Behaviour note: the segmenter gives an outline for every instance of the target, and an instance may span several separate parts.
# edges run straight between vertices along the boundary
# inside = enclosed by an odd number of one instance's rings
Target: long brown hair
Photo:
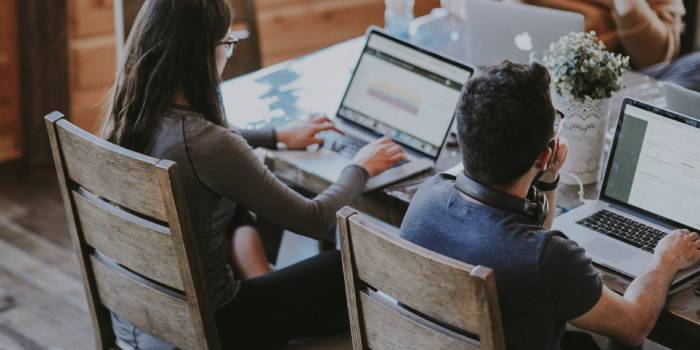
[[[151,146],[153,134],[158,125],[159,119],[179,94],[189,103],[190,108],[217,125],[225,125],[219,87],[220,79],[217,71],[215,51],[221,39],[226,35],[232,16],[227,0],[146,0],[136,19],[125,45],[125,54],[114,85],[108,97],[103,137],[111,142],[138,152],[143,152]]]

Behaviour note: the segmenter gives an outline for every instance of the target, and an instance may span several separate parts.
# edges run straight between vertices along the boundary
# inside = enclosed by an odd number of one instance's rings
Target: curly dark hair
[[[481,74],[470,80],[463,88],[456,112],[458,132],[458,140],[462,153],[465,173],[475,180],[488,185],[499,185],[512,183],[527,172],[532,166],[553,136],[553,127],[555,111],[551,101],[550,86],[550,77],[546,68],[539,64],[523,65],[505,61],[503,63],[489,67]]]

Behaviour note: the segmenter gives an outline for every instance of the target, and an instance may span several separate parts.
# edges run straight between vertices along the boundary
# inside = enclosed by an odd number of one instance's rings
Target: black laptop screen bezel
[[[644,110],[690,126],[700,129],[700,121],[692,117],[686,116],[664,109],[657,107],[629,97],[626,97],[623,101],[615,133],[609,155],[599,198],[604,201],[642,214],[653,219],[677,228],[686,228],[697,232],[700,228],[691,227],[660,215],[646,210],[606,195],[606,193],[610,172],[622,126],[626,113],[625,113],[627,106],[633,106]]]
[[[365,36],[365,42],[359,57],[353,69],[351,78],[348,81],[346,88],[335,115],[342,120],[369,132],[379,138],[382,134],[355,121],[341,115],[341,109],[342,109],[350,87],[354,80],[358,67],[362,61],[364,54],[367,49],[369,43],[369,39],[374,35],[378,35],[382,37],[410,48],[418,52],[465,70],[469,72],[469,76],[467,80],[471,79],[474,75],[475,69],[470,66],[424,48],[418,46],[410,42],[393,36],[376,27],[370,27]],[[444,147],[445,143],[454,124],[455,120],[455,114],[453,113],[451,121],[446,131],[436,154],[432,155],[395,139],[394,141],[422,155],[434,160],[438,159]],[[456,109],[458,101],[453,108]]]

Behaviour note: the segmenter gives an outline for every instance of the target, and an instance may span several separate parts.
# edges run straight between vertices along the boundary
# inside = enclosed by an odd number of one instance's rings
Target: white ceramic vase
[[[584,101],[570,101],[555,93],[553,103],[565,116],[565,123],[561,135],[566,141],[569,149],[568,158],[561,171],[577,176],[583,184],[590,184],[599,181],[601,164],[604,148],[604,136],[608,121],[609,107],[609,99],[592,99],[587,97]],[[561,176],[561,182],[568,184],[577,184],[576,180],[569,176]]]

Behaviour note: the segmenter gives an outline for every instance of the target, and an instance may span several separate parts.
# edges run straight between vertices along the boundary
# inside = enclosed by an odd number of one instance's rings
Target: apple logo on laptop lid
[[[528,32],[522,32],[524,33],[517,34],[514,39],[517,48],[522,51],[531,51],[533,48],[533,42],[532,38]]]

